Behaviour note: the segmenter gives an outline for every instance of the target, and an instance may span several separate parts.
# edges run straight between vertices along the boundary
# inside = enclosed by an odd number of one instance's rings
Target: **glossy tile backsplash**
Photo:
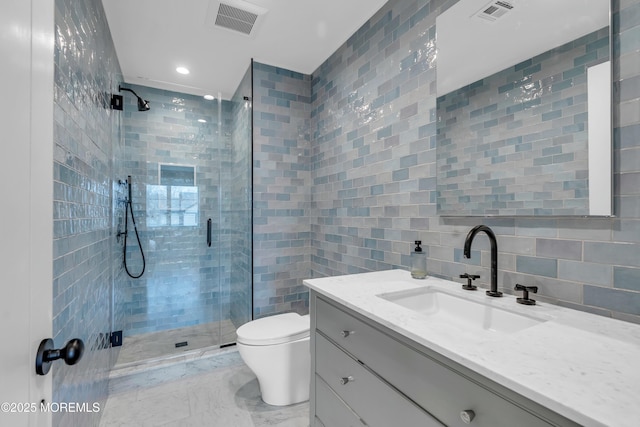
[[[319,276],[352,273],[410,266],[409,254],[414,240],[423,240],[428,258],[432,258],[433,229],[437,222],[435,215],[435,17],[439,6],[433,2],[391,1],[366,23],[313,74],[312,91],[312,179],[314,184],[312,203],[314,220],[312,257],[314,274]],[[433,272],[434,265],[427,265],[428,271]]]

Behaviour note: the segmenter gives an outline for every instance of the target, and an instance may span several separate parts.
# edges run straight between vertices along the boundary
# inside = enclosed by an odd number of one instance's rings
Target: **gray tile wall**
[[[311,186],[309,171],[310,140],[309,136],[310,76],[254,62],[253,77],[253,106],[254,110],[253,131],[253,177],[254,301],[254,318],[278,312],[295,311],[302,313],[308,312],[308,293],[301,282],[310,275],[310,234],[311,214],[310,210]]]
[[[113,131],[117,126],[117,115],[110,110],[108,95],[117,87],[120,70],[100,0],[55,0],[55,13],[54,152],[54,208],[53,335],[56,346],[61,347],[71,338],[81,338],[85,344],[85,352],[80,362],[72,368],[59,361],[52,367],[54,402],[99,402],[103,408],[106,401],[109,371],[114,361],[111,350],[102,348],[103,338],[111,329],[111,293],[114,253],[112,229],[112,179],[111,172],[114,149],[118,146]],[[100,413],[56,412],[53,416],[53,425],[68,427],[98,425]]]
[[[438,148],[437,152],[438,214],[464,216],[473,215],[589,215],[587,98],[587,68],[609,60],[609,26],[550,50],[450,93],[438,96],[437,103]]]
[[[471,260],[463,259],[461,249],[468,230],[479,222],[491,226],[498,236],[500,285],[508,292],[518,283],[539,286],[539,300],[635,322],[640,322],[640,294],[637,283],[640,273],[640,117],[640,61],[640,2],[636,0],[614,1],[614,76],[615,211],[619,218],[528,219],[524,218],[485,219],[445,219],[436,214],[435,106],[435,18],[452,1],[392,0],[359,30],[313,74],[311,123],[312,135],[311,169],[312,189],[312,263],[313,277],[395,268],[408,268],[412,240],[419,239],[426,243],[429,274],[461,281],[456,277],[463,272],[481,274],[480,284],[486,286],[489,275],[489,247],[487,239],[481,236],[475,240]]]

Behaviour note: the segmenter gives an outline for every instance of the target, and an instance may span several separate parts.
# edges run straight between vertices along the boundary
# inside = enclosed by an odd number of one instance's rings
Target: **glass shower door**
[[[227,268],[223,270],[225,275],[223,287],[228,290],[228,306],[222,305],[228,319],[221,331],[223,343],[235,342],[236,338],[235,329],[252,319],[253,305],[253,295],[252,282],[253,278],[252,261],[253,240],[252,233],[252,106],[251,98],[252,94],[251,68],[250,66],[230,102],[224,100],[222,111],[230,111],[230,120],[225,132],[229,137],[229,150],[225,153],[226,165],[221,168],[222,219],[224,231],[221,236],[222,244],[224,248],[222,262]]]
[[[221,262],[223,254],[220,186],[221,169],[228,141],[221,129],[225,114],[220,100],[208,101],[200,97],[129,84],[139,95],[150,102],[151,110],[138,112],[133,100],[125,98],[123,159],[116,169],[132,177],[132,196],[133,210],[146,263],[145,273],[137,280],[121,273],[116,281],[115,324],[123,330],[124,342],[117,365],[123,365],[206,347],[215,347],[221,345],[221,327],[227,316],[223,307],[229,295],[228,288],[223,288],[226,267]],[[142,269],[141,251],[130,227],[127,243],[126,256],[128,269],[135,274]]]

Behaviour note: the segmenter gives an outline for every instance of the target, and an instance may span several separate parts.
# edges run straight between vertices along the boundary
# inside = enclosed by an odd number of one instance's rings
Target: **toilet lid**
[[[284,313],[254,320],[243,325],[237,329],[237,342],[250,345],[269,345],[290,342],[307,337],[309,336],[310,324],[309,316],[301,316],[296,313]]]

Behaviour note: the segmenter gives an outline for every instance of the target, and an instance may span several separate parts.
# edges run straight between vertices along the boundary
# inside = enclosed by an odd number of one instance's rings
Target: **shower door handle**
[[[207,246],[210,247],[212,242],[211,238],[212,228],[212,220],[210,217],[207,221]]]

